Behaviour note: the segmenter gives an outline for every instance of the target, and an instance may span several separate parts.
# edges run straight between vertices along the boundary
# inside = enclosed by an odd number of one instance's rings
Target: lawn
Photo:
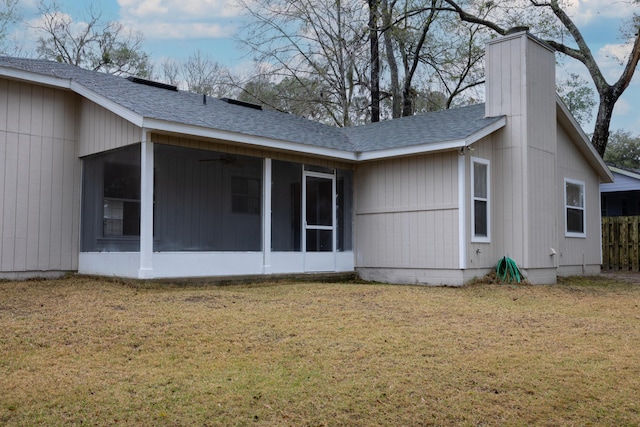
[[[145,283],[71,276],[62,280],[0,282],[0,424],[11,426],[39,425],[274,426],[387,426],[572,425],[640,426],[640,285],[609,277],[564,280],[555,286],[500,285],[476,284],[461,288],[439,288],[370,284],[270,283],[228,286],[205,286]]]

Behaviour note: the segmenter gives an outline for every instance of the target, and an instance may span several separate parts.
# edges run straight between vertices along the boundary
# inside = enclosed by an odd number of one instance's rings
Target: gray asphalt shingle
[[[408,147],[418,145],[452,141],[465,139],[488,126],[498,121],[500,117],[484,118],[485,107],[483,103],[469,106],[434,112],[349,128],[343,130],[357,150],[363,152]]]
[[[463,139],[494,123],[500,118],[485,118],[483,104],[392,120],[349,128],[340,128],[319,123],[289,114],[267,110],[258,110],[228,103],[214,98],[208,98],[205,106],[202,95],[181,91],[173,91],[132,82],[124,78],[45,60],[0,57],[0,66],[71,80],[107,99],[145,118],[163,120],[169,122],[225,131],[350,152],[362,152]]]

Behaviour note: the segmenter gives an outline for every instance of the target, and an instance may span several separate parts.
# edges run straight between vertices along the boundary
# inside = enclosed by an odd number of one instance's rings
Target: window
[[[585,228],[585,186],[584,182],[569,179],[565,179],[565,222],[566,226],[565,231],[565,236],[572,237],[586,237]]]
[[[472,242],[490,242],[490,184],[489,161],[484,159],[475,158],[471,157],[471,163],[472,167],[471,174],[472,200]]]
[[[260,214],[261,202],[261,183],[259,179],[254,178],[234,176],[232,179],[232,213],[256,214]]]
[[[103,236],[139,236],[140,232],[140,169],[138,165],[134,165],[111,162],[104,162],[103,189]]]

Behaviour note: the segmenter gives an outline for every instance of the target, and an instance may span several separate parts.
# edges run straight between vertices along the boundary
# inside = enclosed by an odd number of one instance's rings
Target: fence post
[[[611,260],[610,255],[611,251],[610,242],[610,217],[602,217],[602,254],[603,270],[607,271],[611,269]]]
[[[630,230],[631,234],[630,239],[629,238],[631,247],[630,246],[631,266],[633,272],[638,272],[640,268],[639,255],[639,249],[638,228],[640,217],[635,217],[631,217],[631,225]]]

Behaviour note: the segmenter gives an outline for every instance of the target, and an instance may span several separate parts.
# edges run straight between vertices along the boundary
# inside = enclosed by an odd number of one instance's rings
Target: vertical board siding
[[[79,113],[78,134],[78,156],[81,157],[137,143],[141,141],[142,132],[141,128],[120,117],[104,108],[86,99],[80,101]]]
[[[528,155],[529,168],[528,173],[528,224],[529,244],[527,245],[528,253],[526,268],[554,268],[555,259],[549,255],[551,247],[556,249],[558,238],[558,224],[562,218],[557,216],[556,197],[557,184],[555,157],[553,153],[530,147]],[[550,218],[559,218],[555,221],[549,221]]]
[[[79,221],[79,200],[77,196],[80,183],[80,162],[75,155],[75,140],[76,98],[72,93],[8,80],[0,80],[0,183],[0,272],[57,271],[75,270],[77,266]]]
[[[549,256],[550,248],[557,246],[557,222],[559,218],[556,206],[557,180],[555,155],[556,151],[556,120],[555,61],[551,51],[525,34],[517,34],[488,43],[488,51],[487,96],[486,106],[488,115],[504,114],[508,116],[507,125],[495,138],[495,160],[492,164],[492,175],[497,182],[491,187],[497,192],[491,197],[494,202],[492,213],[492,241],[496,257],[508,255],[525,268],[554,268],[554,260]],[[469,259],[477,263],[477,256],[469,253]]]
[[[640,272],[640,216],[623,216],[621,217],[602,217],[602,251],[603,255],[602,268],[606,271],[625,271]]]
[[[561,126],[558,126],[557,185],[557,206],[559,222],[558,229],[560,252],[560,258],[556,261],[560,266],[567,265],[601,265],[601,223],[599,179],[592,171],[591,167]],[[586,238],[565,237],[565,223],[564,178],[576,179],[585,182]]]
[[[4,191],[2,215],[2,232],[3,236],[2,245],[0,248],[0,271],[13,271],[14,267],[16,234],[16,214],[18,187],[18,133],[5,133],[4,148],[5,159],[3,173],[4,171]]]
[[[436,154],[365,163],[357,166],[355,202],[356,212],[357,267],[400,268],[458,268],[457,152]]]

